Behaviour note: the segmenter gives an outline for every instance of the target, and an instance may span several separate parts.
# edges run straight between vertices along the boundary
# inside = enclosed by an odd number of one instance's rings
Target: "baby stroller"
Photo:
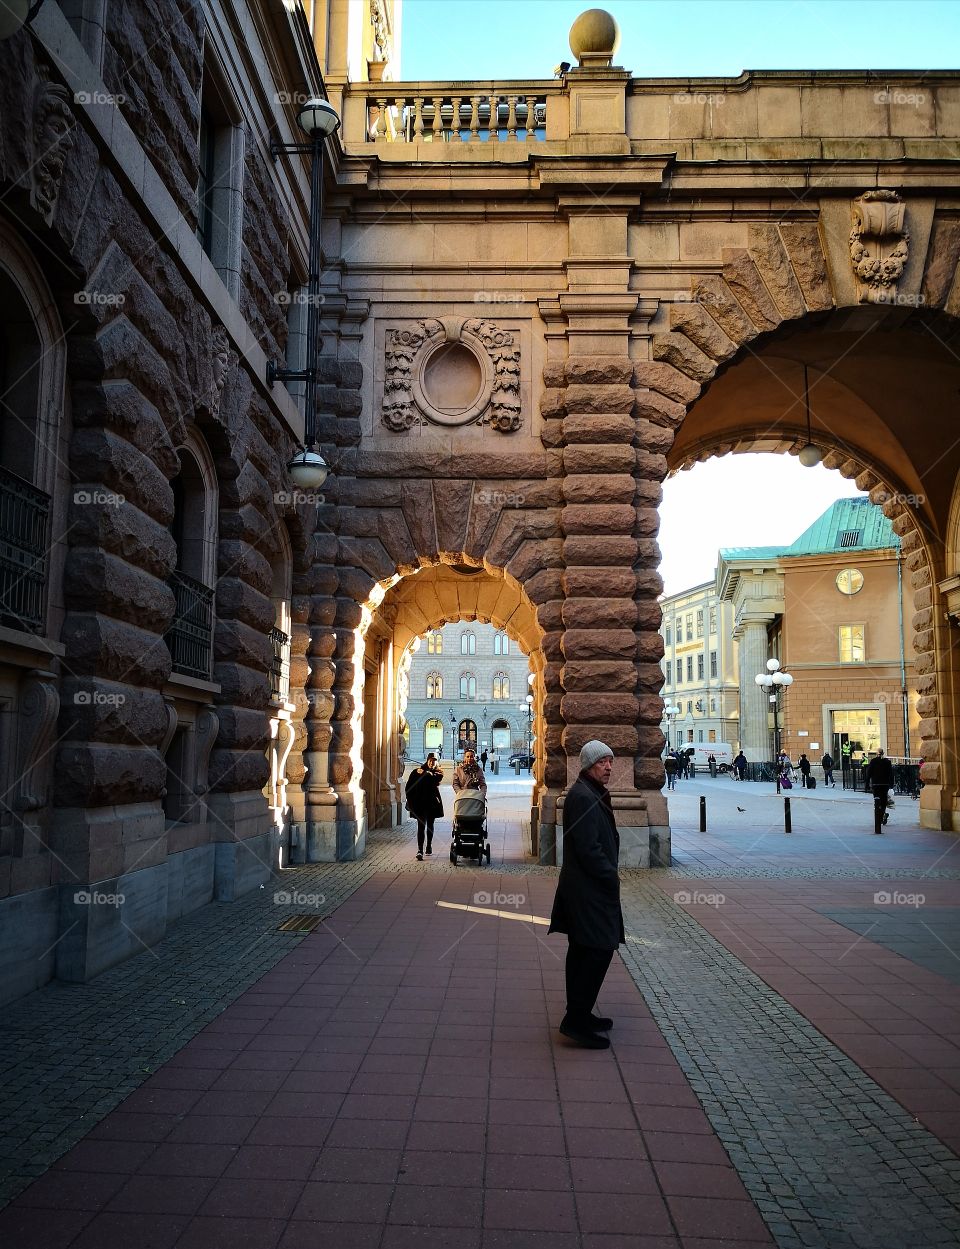
[[[475,859],[480,866],[485,856],[489,865],[491,853],[487,838],[486,815],[486,802],[482,791],[471,789],[455,794],[450,860],[455,866],[459,856]]]

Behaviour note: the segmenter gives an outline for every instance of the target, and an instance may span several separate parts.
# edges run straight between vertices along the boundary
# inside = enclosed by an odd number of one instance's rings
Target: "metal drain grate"
[[[312,932],[321,921],[321,916],[303,913],[291,916],[282,922],[278,927],[277,931],[290,932]]]

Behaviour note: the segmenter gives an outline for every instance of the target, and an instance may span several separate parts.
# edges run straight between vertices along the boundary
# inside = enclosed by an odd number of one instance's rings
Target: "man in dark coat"
[[[867,766],[865,774],[866,785],[873,790],[875,811],[875,833],[880,834],[882,825],[886,824],[888,820],[887,808],[890,791],[894,784],[893,766],[881,748]]]
[[[587,1049],[608,1049],[609,1039],[598,1034],[612,1028],[613,1020],[592,1013],[614,951],[625,939],[619,892],[619,838],[607,785],[612,771],[613,753],[604,743],[595,740],[587,743],[580,752],[581,773],[566,795],[563,806],[563,858],[549,931],[566,933],[569,942],[566,963],[567,1008],[559,1032]]]

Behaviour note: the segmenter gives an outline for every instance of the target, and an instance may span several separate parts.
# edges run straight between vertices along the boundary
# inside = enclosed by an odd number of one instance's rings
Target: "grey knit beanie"
[[[580,753],[580,762],[581,770],[587,770],[603,758],[607,757],[614,758],[614,753],[609,747],[599,740],[591,740],[584,745]]]

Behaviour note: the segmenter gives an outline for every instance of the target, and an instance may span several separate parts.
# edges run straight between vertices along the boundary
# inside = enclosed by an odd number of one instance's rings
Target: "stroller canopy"
[[[478,790],[464,790],[454,796],[454,818],[471,819],[482,819],[486,813],[486,803],[482,792]]]

